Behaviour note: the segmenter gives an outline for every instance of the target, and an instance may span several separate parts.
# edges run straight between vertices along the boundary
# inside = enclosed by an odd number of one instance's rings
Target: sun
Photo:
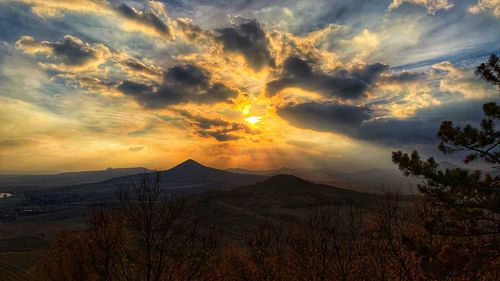
[[[257,123],[261,121],[262,117],[256,116],[251,116],[244,119],[249,123],[252,124],[252,125]]]

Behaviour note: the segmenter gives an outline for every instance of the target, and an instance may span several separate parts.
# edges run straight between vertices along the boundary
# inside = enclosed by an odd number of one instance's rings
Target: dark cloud
[[[210,74],[205,70],[194,65],[189,64],[187,65],[179,65],[171,67],[168,71],[166,75],[166,79],[171,79],[180,83],[192,86],[207,87],[210,81]]]
[[[441,121],[431,122],[427,120],[418,118],[401,119],[389,118],[382,118],[380,119],[372,120],[363,123],[352,136],[356,138],[368,141],[373,141],[384,144],[391,145],[427,144],[436,144],[437,140],[437,132]]]
[[[116,9],[121,15],[129,19],[147,26],[153,28],[157,33],[165,35],[171,38],[173,34],[171,29],[167,22],[163,19],[154,11],[149,9],[143,10],[139,10],[133,7],[131,7],[126,4],[120,4]]]
[[[28,53],[44,53],[47,55],[56,57],[66,65],[75,66],[79,66],[84,65],[92,61],[100,59],[109,52],[108,48],[101,44],[93,45],[86,43],[74,36],[70,35],[65,35],[62,41],[53,42],[43,41],[39,42],[34,40],[32,36],[22,36],[16,43],[16,47]]]
[[[299,87],[308,90],[317,92],[327,97],[336,97],[344,99],[356,99],[365,96],[366,92],[374,82],[375,83],[382,73],[390,69],[388,66],[380,63],[371,64],[364,67],[355,69],[350,72],[344,69],[338,70],[331,74],[327,74],[320,71],[313,71],[312,62],[304,60],[298,57],[292,56],[285,61],[282,73],[282,77],[267,84],[267,95],[272,96],[284,89],[290,87]]]
[[[63,41],[59,42],[55,42],[52,46],[53,48],[54,54],[63,60],[63,62],[69,65],[81,65],[86,63],[96,58],[97,56],[96,52],[84,45],[82,41],[75,38],[71,36],[65,36]]]
[[[254,134],[259,132],[253,130],[244,124],[239,123],[235,122],[229,122],[219,118],[208,118],[194,115],[187,111],[180,111],[181,115],[188,119],[188,120],[198,136],[209,138],[213,138],[221,142],[241,139],[243,134]]]
[[[320,131],[340,133],[355,138],[387,145],[434,144],[438,142],[437,134],[441,121],[452,120],[456,125],[461,126],[468,124],[478,125],[483,116],[481,111],[482,105],[485,101],[461,101],[418,111],[414,116],[405,119],[389,118],[370,119],[370,111],[365,107],[361,107],[331,103],[316,103],[292,104],[278,109],[278,114],[294,126]]]
[[[241,139],[241,137],[237,135],[236,135],[229,133],[233,131],[232,127],[228,129],[225,129],[212,131],[206,130],[198,130],[197,134],[202,137],[212,137],[221,142],[235,140]]]
[[[144,73],[144,74],[153,76],[157,75],[161,75],[156,68],[150,65],[148,65],[136,59],[129,58],[120,62],[121,66],[122,66],[136,73]]]
[[[123,81],[118,87],[118,90],[127,95],[134,97],[138,103],[147,108],[162,108],[171,105],[187,103],[206,104],[212,104],[220,102],[230,102],[231,99],[236,97],[238,93],[221,83],[212,83],[210,79],[210,73],[206,70],[193,65],[180,65],[169,68],[164,75],[164,82],[160,85],[149,85],[127,80]]]
[[[389,66],[381,63],[373,63],[375,64],[371,64],[364,66],[366,67],[358,68],[354,69],[350,74],[350,75],[359,79],[363,81],[368,84],[371,84],[375,82],[379,78],[380,74],[381,74],[389,70]],[[340,72],[346,74],[344,75],[349,75],[348,71],[343,70],[345,71]]]
[[[375,140],[382,143],[391,144],[436,144],[438,140],[437,133],[441,122],[447,120],[453,121],[456,126],[463,126],[469,124],[479,126],[480,121],[484,116],[482,110],[482,105],[488,100],[480,100],[472,101],[467,101],[453,102],[448,104],[420,110],[412,117],[405,119],[382,119],[366,122],[362,125],[359,131],[359,138],[367,140]]]
[[[293,125],[298,127],[316,130],[319,131],[330,131],[349,134],[354,134],[363,121],[370,119],[370,111],[368,108],[335,103],[323,103],[309,102],[311,103],[295,104],[290,104],[277,110],[277,113]]]
[[[219,35],[215,38],[224,45],[224,50],[237,53],[242,54],[249,66],[256,70],[261,70],[265,65],[274,66],[274,61],[268,49],[268,42],[264,32],[261,27],[260,24],[255,21],[249,21],[243,23],[236,27],[229,27],[218,30]]]
[[[208,31],[204,30],[199,26],[194,24],[190,19],[186,18],[179,18],[175,19],[177,26],[188,40],[195,41],[201,40],[212,37],[212,34]]]
[[[426,78],[427,75],[423,72],[417,72],[401,71],[403,72],[394,73],[388,76],[382,78],[384,79],[381,79],[385,82],[394,83],[406,83],[420,81]]]
[[[298,57],[292,56],[287,59],[284,63],[283,71],[287,74],[293,76],[299,77],[312,75],[312,67],[310,66],[310,62],[304,60]]]
[[[186,117],[190,117],[191,118],[193,123],[196,124],[197,127],[201,129],[206,130],[213,128],[222,127],[226,127],[230,125],[230,123],[223,120],[219,118],[212,119],[199,116],[196,116],[184,114]]]

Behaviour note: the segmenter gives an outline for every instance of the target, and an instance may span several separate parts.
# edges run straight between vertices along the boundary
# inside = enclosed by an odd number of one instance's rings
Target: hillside
[[[404,193],[413,193],[419,180],[409,177],[405,177],[398,169],[373,169],[350,172],[342,172],[327,168],[289,168],[283,167],[283,168],[271,170],[249,170],[238,168],[227,169],[228,171],[248,174],[261,175],[266,175],[271,176],[281,174],[289,174],[318,183],[337,186],[362,192],[379,193],[389,190],[399,190]]]
[[[214,191],[187,199],[188,210],[192,211],[194,217],[205,223],[212,223],[236,235],[244,233],[246,229],[268,219],[280,220],[285,222],[292,221],[302,217],[314,208],[323,206],[340,205],[345,206],[350,205],[365,206],[371,203],[376,197],[373,195],[311,182],[292,175],[276,175],[264,181],[255,184],[226,191]]]

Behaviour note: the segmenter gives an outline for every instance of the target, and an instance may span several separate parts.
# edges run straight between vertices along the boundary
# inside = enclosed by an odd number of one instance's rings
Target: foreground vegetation
[[[500,275],[498,258],[476,254],[457,255],[457,245],[481,245],[484,241],[474,236],[456,238],[448,235],[436,234],[430,231],[426,223],[431,221],[437,210],[423,201],[401,201],[399,194],[390,194],[380,197],[374,197],[370,205],[361,205],[351,202],[326,204],[311,209],[301,218],[285,220],[265,219],[240,236],[231,238],[220,230],[231,228],[197,222],[192,209],[185,209],[186,201],[181,198],[170,197],[162,193],[159,177],[144,176],[144,180],[130,189],[122,189],[119,206],[114,209],[95,207],[88,220],[86,231],[60,234],[54,246],[48,254],[29,270],[31,280],[378,280],[497,280]]]

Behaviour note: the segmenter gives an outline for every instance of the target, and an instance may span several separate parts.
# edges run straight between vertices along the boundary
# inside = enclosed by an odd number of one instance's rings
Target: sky
[[[450,159],[438,154],[436,133],[442,120],[452,120],[459,124],[478,124],[481,118],[481,105],[487,101],[498,101],[498,90],[474,76],[474,68],[491,54],[500,52],[500,0],[289,0],[279,1],[257,0],[173,0],[169,1],[121,0],[0,0],[0,173],[28,172],[39,173],[102,169],[109,167],[142,167],[164,169],[190,158],[217,168],[267,169],[281,167],[328,167],[344,171],[378,168],[392,168],[391,151],[416,149],[439,159]]]

